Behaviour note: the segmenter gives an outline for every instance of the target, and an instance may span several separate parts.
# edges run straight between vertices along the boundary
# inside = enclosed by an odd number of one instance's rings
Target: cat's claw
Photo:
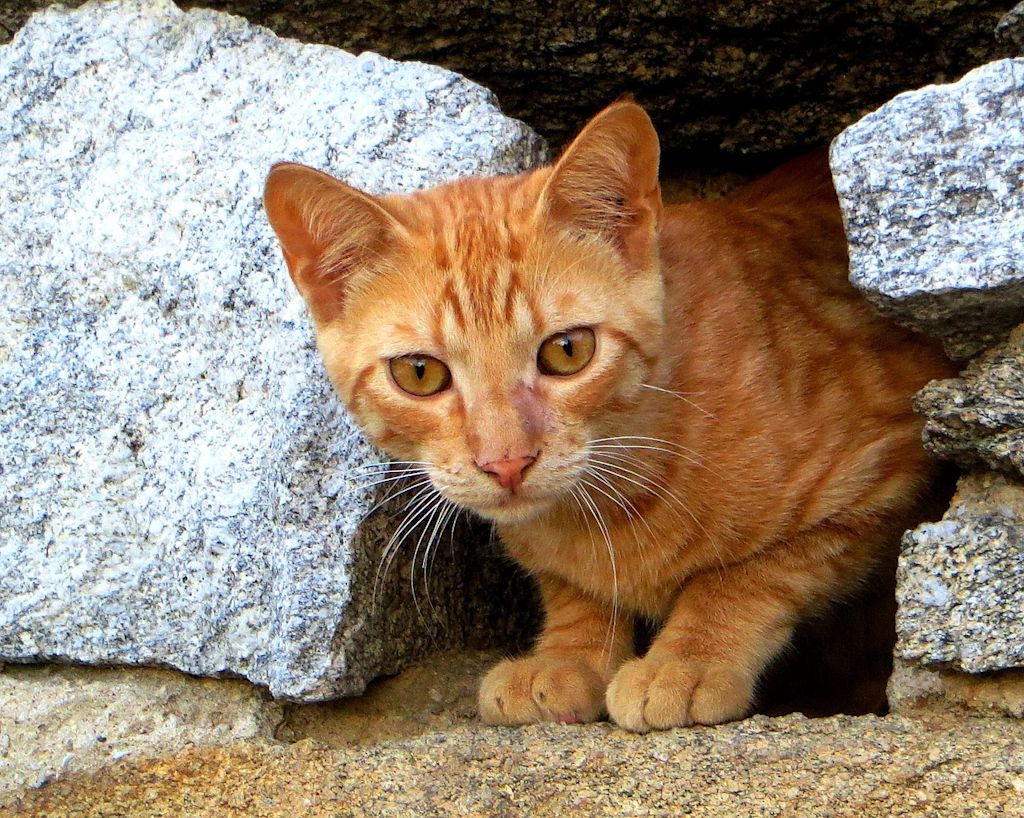
[[[569,724],[593,721],[603,716],[605,681],[583,661],[569,660],[538,656],[529,656],[520,659],[503,661],[490,670],[483,679],[479,693],[479,709],[482,720],[491,724],[516,725],[548,721]]]
[[[746,674],[724,665],[677,658],[641,658],[623,664],[607,689],[607,710],[612,719],[620,726],[630,731],[639,732],[697,724],[712,725],[743,718],[749,711],[752,703],[754,683]]]

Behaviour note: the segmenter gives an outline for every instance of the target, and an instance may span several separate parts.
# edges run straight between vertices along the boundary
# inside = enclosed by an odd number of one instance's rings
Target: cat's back
[[[666,207],[662,236],[662,251],[668,277],[694,269],[713,270],[721,282],[744,281],[753,286],[766,285],[780,277],[801,278],[807,275],[826,284],[839,295],[851,292],[846,282],[847,248],[840,212],[824,151],[794,159],[774,171],[742,187],[722,200],[698,200]]]
[[[894,370],[904,370],[899,360],[914,360],[916,389],[930,378],[945,376],[951,370],[938,345],[899,327],[876,313],[849,282],[847,242],[825,151],[797,158],[721,200],[691,202],[666,208],[662,232],[662,253],[667,290],[669,320],[707,324],[707,329],[734,336],[767,332],[781,359],[805,346],[808,352],[832,349],[838,366],[844,350],[861,359],[883,357]]]
[[[912,412],[910,397],[930,379],[950,376],[952,369],[938,345],[879,316],[848,281],[847,246],[838,204],[824,154],[797,159],[723,200],[693,202],[666,208],[662,231],[662,256],[666,286],[666,320],[672,329],[673,389],[698,395],[712,420],[703,422],[699,440],[721,463],[740,471],[744,463],[756,464],[747,485],[765,476],[765,508],[774,499],[780,508],[799,507],[812,495],[823,497],[819,517],[857,501],[836,488],[880,479],[879,463],[899,463],[908,476],[927,471],[919,441],[920,421]]]

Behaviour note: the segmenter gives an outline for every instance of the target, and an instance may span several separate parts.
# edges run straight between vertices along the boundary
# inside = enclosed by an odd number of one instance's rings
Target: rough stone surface
[[[1009,52],[1008,56],[1024,56],[1024,1],[1015,6],[1001,18],[995,29],[996,38]]]
[[[800,816],[804,818],[860,818],[935,815],[945,818],[1020,818],[1024,813],[1024,724],[1015,720],[975,719],[924,722],[899,718],[841,718],[813,721],[793,717],[772,721],[762,717],[734,725],[634,736],[603,725],[492,729],[476,727],[365,748],[330,749],[307,739],[288,747],[246,742],[224,748],[196,748],[172,757],[137,763],[121,762],[94,776],[72,775],[22,797],[8,815],[72,815],[81,818],[208,816],[223,818],[300,815],[309,818],[344,816],[499,816],[539,818],[550,816]]]
[[[10,666],[0,674],[0,794],[41,786],[62,773],[93,770],[122,758],[135,758],[173,753],[189,745],[219,745],[250,739],[271,739],[283,716],[281,705],[269,700],[261,690],[241,680],[194,679],[169,670],[145,669],[124,670]]]
[[[1024,59],[999,60],[974,70],[954,84],[929,87],[900,95],[840,134],[832,144],[831,161],[851,249],[851,279],[878,308],[901,322],[942,339],[951,355],[963,359],[995,344],[1024,319],[1024,169]]]
[[[435,561],[427,606],[420,572],[403,556],[373,608],[369,601],[381,547],[395,527],[387,509],[365,520],[376,495],[353,478],[352,468],[377,458],[336,403],[319,363],[301,301],[294,293],[260,204],[263,180],[272,161],[290,159],[321,167],[370,191],[406,191],[472,172],[513,172],[539,160],[543,143],[525,126],[500,115],[489,92],[445,70],[284,41],[240,19],[210,11],[181,12],[169,2],[127,1],[40,13],[0,54],[0,512],[0,659],[171,665],[196,674],[239,673],[284,697],[313,699],[353,692],[437,640],[462,641],[468,628],[495,621],[491,592],[470,593],[466,577],[483,572],[481,556]],[[412,604],[409,583],[418,582],[421,613]]]
[[[624,93],[633,93],[652,110],[666,149],[690,163],[698,153],[722,150],[726,155],[823,144],[849,123],[904,90],[958,75],[1001,54],[991,32],[1011,0],[772,0],[718,0],[706,3],[672,0],[644,3],[608,3],[595,0],[561,3],[514,0],[295,0],[189,0],[190,5],[209,6],[242,14],[288,37],[443,65],[494,89],[507,113],[523,119],[557,144],[570,137],[585,119]],[[0,0],[0,24],[11,30],[30,8],[45,5],[50,0]]]
[[[909,716],[920,715],[920,711],[941,708],[960,710],[967,709],[1024,718],[1024,670],[1007,670],[983,674],[969,674],[955,671],[926,668],[897,659],[887,688],[891,711]]]
[[[940,522],[924,524],[904,535],[897,577],[897,657],[927,666],[946,668],[974,673],[1024,667],[1024,558],[1024,484],[1000,474],[980,472],[963,476],[949,510]]]
[[[793,816],[808,817],[922,815],[1018,816],[1024,787],[1024,721],[974,718],[946,709],[915,709],[914,718],[756,719],[716,728],[698,728],[635,736],[607,725],[489,729],[476,721],[476,680],[497,652],[459,652],[434,655],[398,676],[372,684],[364,696],[320,703],[273,703],[243,682],[190,679],[159,671],[68,669],[55,672],[9,668],[16,694],[0,705],[0,724],[28,700],[58,704],[62,693],[89,688],[88,706],[45,707],[43,719],[23,721],[5,759],[0,737],[0,771],[44,756],[57,765],[66,757],[54,736],[90,737],[98,725],[117,741],[124,758],[95,774],[96,765],[113,762],[101,744],[76,743],[73,756],[42,789],[0,777],[0,815],[258,818],[262,816],[492,815],[511,816]],[[168,725],[168,713],[178,719],[178,733],[195,744],[184,748],[173,740],[162,750],[137,725]],[[154,697],[155,719],[139,713],[139,702]],[[37,721],[45,722],[35,737],[27,730]]]
[[[1006,344],[985,353],[970,364],[958,378],[931,382],[914,397],[915,411],[927,418],[922,438],[927,449],[944,458],[953,460],[965,468],[984,466],[1024,477],[1024,324],[1011,334]]]

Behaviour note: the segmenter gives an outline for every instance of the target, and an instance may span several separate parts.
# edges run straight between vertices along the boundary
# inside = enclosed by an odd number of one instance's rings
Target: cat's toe
[[[693,724],[710,725],[719,724],[743,718],[750,714],[753,705],[755,680],[744,673],[722,665],[706,665],[702,670],[698,681],[692,692],[689,710],[689,718]]]
[[[515,725],[546,721],[573,723],[594,721],[603,714],[604,683],[599,675],[582,662],[558,660],[541,657],[527,657],[519,659],[503,661],[489,671],[481,683],[479,694],[479,712],[484,721],[492,724]]]
[[[644,658],[631,661],[618,671],[607,691],[607,709],[613,720],[621,727],[636,732],[699,724],[716,724],[741,718],[749,711],[753,695],[753,682],[744,674],[726,666],[689,660]]]

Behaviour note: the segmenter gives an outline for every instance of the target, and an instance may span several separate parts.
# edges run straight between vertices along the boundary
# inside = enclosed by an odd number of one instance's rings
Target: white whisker
[[[684,512],[704,535],[707,541],[715,551],[720,563],[725,567],[714,537],[681,497],[662,482],[657,482],[652,478],[623,465],[619,462],[608,462],[599,458],[607,456],[607,453],[600,453],[591,456],[591,465],[598,471],[604,471],[608,476],[617,478],[633,484],[646,493],[652,494],[671,506],[673,505]],[[673,512],[679,520],[678,512]],[[626,462],[632,462],[627,456]],[[633,466],[638,464],[632,461]]]
[[[364,464],[355,467],[349,472],[358,474],[365,473],[374,473],[378,472],[397,471],[406,467],[424,467],[433,465],[426,461],[384,461]]]
[[[611,618],[606,653],[609,665],[614,648],[617,623],[619,611],[619,601],[617,567],[614,547],[609,532],[601,515],[593,500],[590,496],[585,486],[580,485],[582,499],[591,511],[596,523],[604,538],[612,572],[612,603]]]
[[[662,483],[657,483],[651,478],[625,466],[600,460],[595,455],[591,462],[600,467],[607,470],[608,474],[619,477],[636,485],[650,494],[654,494],[667,502],[673,502],[686,512],[697,526],[706,534],[709,534],[697,517],[677,494]]]
[[[382,477],[378,479],[371,479],[366,482],[352,481],[357,483],[358,487],[364,489],[370,489],[381,485],[385,485],[389,483],[395,483],[410,479],[417,472],[409,472],[398,475],[394,475],[387,477]]]
[[[430,479],[425,476],[409,485],[404,487],[400,483],[396,490],[390,492],[375,504],[366,514],[367,517],[376,511],[380,509],[395,499],[414,490],[424,488],[430,485]]]
[[[435,619],[437,618],[435,609],[429,595],[429,585],[426,581],[425,565],[426,553],[429,549],[430,542],[433,535],[432,524],[436,527],[437,520],[445,509],[447,501],[437,492],[432,498],[433,502],[426,515],[417,525],[421,530],[414,549],[410,570],[410,583],[411,593],[418,617],[426,625],[426,621],[421,608],[416,589],[416,563],[426,536],[426,550],[424,554],[424,589],[428,609],[435,612]]]
[[[592,556],[596,562],[597,554],[596,544],[590,522],[585,509],[577,494],[577,490],[578,486],[574,486],[570,488],[570,495],[575,502],[581,513],[584,522],[587,528],[591,545]]]
[[[601,438],[590,442],[587,449],[631,449],[657,451],[681,458],[694,465],[707,470],[716,475],[725,479],[724,475],[711,465],[706,462],[706,458],[702,453],[678,443],[657,438],[642,436],[617,436],[619,437]],[[643,441],[640,443],[627,443],[632,440]]]
[[[715,415],[685,396],[691,394],[704,394],[702,393],[684,393],[667,389],[649,384],[641,383],[640,387],[670,395],[686,403],[696,409],[710,419],[715,419]]]
[[[646,521],[637,511],[636,507],[611,483],[602,474],[588,470],[584,473],[600,481],[601,485],[593,483],[585,478],[581,478],[581,482],[599,492],[622,510],[633,532],[634,538],[640,551],[643,552],[643,543],[635,526],[634,517],[638,518],[647,528],[653,538],[653,533]],[[610,494],[602,488],[602,484],[617,495]]]
[[[406,503],[406,516],[392,534],[381,555],[374,580],[373,603],[373,610],[376,610],[376,603],[378,592],[383,590],[383,586],[394,559],[405,539],[417,523],[423,509],[428,508],[431,501],[437,493],[429,481]]]

